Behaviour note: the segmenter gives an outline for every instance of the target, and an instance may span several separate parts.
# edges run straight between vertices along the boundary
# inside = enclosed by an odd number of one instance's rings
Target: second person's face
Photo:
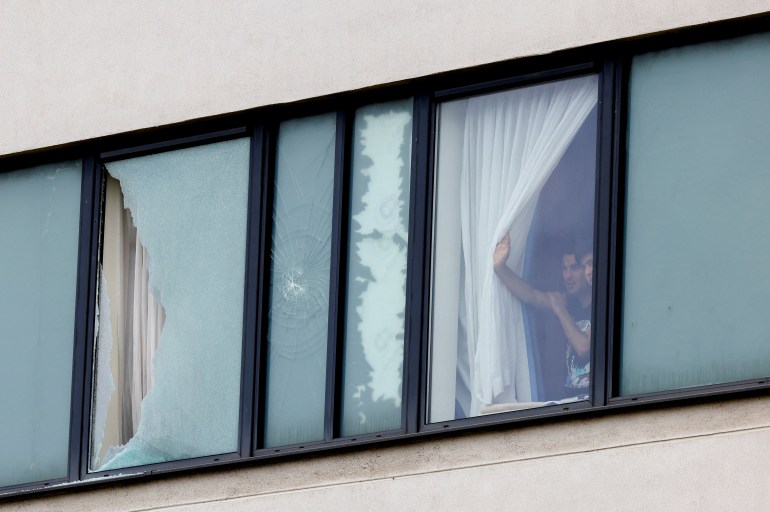
[[[592,286],[593,262],[593,254],[589,253],[581,258],[581,265],[583,266],[585,278],[588,284],[588,285]]]

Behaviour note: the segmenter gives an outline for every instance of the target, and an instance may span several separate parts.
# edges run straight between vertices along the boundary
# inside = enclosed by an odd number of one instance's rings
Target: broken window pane
[[[237,451],[239,410],[249,148],[249,140],[245,138],[107,163],[102,252],[99,283],[97,335],[89,467],[92,472]]]
[[[402,373],[404,338],[404,314],[406,294],[407,247],[412,111],[412,99],[366,106],[356,112],[353,140],[351,179],[351,217],[348,264],[344,372],[342,435],[347,436],[399,428],[401,424]]]
[[[264,446],[279,446],[323,439],[324,421],[330,270],[336,117],[334,113],[287,121],[280,125],[277,146],[272,241],[266,412]]]
[[[0,442],[0,486],[5,486],[67,477],[73,350],[81,179],[82,162],[73,161],[0,174],[0,281]]]

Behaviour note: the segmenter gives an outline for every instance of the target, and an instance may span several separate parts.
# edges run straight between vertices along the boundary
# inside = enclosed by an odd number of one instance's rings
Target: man
[[[511,270],[506,264],[510,251],[510,237],[508,233],[497,245],[493,256],[494,270],[505,286],[522,302],[543,309],[552,311],[557,318],[567,341],[566,358],[567,375],[565,385],[566,396],[588,395],[590,382],[591,311],[593,256],[591,248],[581,251],[570,250],[562,253],[562,277],[564,292],[544,292],[533,288]]]

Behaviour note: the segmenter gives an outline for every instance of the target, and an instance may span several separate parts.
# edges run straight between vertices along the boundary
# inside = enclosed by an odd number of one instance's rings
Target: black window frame
[[[428,422],[429,402],[429,386],[425,385],[421,397],[421,416],[424,420],[422,430],[429,431],[448,429],[452,425],[480,425],[492,422],[561,415],[566,412],[591,409],[604,404],[605,389],[604,384],[605,352],[602,348],[607,344],[596,341],[605,339],[606,311],[598,301],[607,285],[607,245],[609,241],[606,210],[600,209],[600,199],[608,197],[606,185],[610,183],[612,169],[610,165],[611,153],[612,124],[605,121],[613,107],[615,90],[612,86],[615,69],[613,61],[607,60],[578,62],[569,66],[483,83],[436,91],[434,98],[429,154],[431,158],[428,174],[430,192],[429,197],[430,209],[426,224],[429,230],[435,225],[433,216],[434,182],[437,171],[434,161],[437,143],[438,119],[435,112],[441,102],[467,98],[475,95],[488,94],[516,88],[589,75],[597,75],[599,79],[598,91],[597,133],[594,216],[594,276],[592,322],[593,329],[591,355],[592,380],[589,400],[565,404],[485,415],[432,423]],[[423,286],[423,298],[428,303],[423,319],[430,325],[431,309],[430,304],[432,248],[429,237],[424,244],[427,251],[423,269],[427,279]],[[423,372],[426,377],[430,374],[431,344],[430,326],[427,325],[423,341]]]
[[[204,468],[257,463],[305,453],[337,451],[347,447],[368,446],[473,429],[508,427],[574,416],[584,417],[613,411],[717,400],[730,396],[769,395],[770,379],[758,379],[620,397],[618,390],[626,181],[625,176],[627,101],[630,63],[634,55],[766,31],[770,13],[744,19],[730,20],[627,41],[615,41],[440,74],[361,91],[346,92],[286,105],[267,106],[237,113],[75,143],[56,148],[0,157],[0,173],[73,158],[83,159],[72,381],[72,396],[68,474],[67,478],[0,487],[0,497],[13,499],[50,490],[55,486],[60,490]],[[591,401],[435,423],[427,422],[431,303],[430,305],[436,118],[437,105],[446,100],[580,75],[593,72],[599,75],[599,108],[597,122],[597,171],[594,222],[595,283],[593,291],[592,391]],[[99,472],[88,473],[89,427],[93,363],[95,304],[102,204],[103,162],[198,145],[240,137],[250,137],[248,220],[247,227],[240,417],[237,452]],[[412,141],[409,210],[409,238],[402,393],[402,420],[400,429],[348,437],[339,437],[341,365],[344,337],[337,328],[344,321],[351,140],[355,110],[365,105],[413,97]],[[331,294],[327,363],[327,390],[324,441],[264,449],[261,440],[264,419],[273,181],[276,134],[280,121],[328,112],[337,112]]]
[[[83,386],[83,403],[80,427],[80,450],[79,479],[83,481],[113,476],[117,474],[133,473],[135,469],[142,473],[210,463],[239,460],[248,454],[243,445],[244,427],[242,419],[249,412],[243,410],[249,405],[243,397],[254,386],[249,386],[249,376],[246,371],[246,358],[253,350],[253,344],[249,340],[255,336],[251,324],[247,324],[247,312],[254,308],[254,293],[248,286],[254,278],[256,270],[251,263],[249,242],[252,238],[250,231],[252,225],[251,208],[251,192],[254,163],[254,140],[248,127],[238,126],[231,128],[101,152],[94,160],[93,177],[90,184],[96,194],[91,211],[92,225],[90,244],[89,309],[84,328],[89,330],[85,348],[88,371]],[[97,321],[96,312],[97,290],[102,249],[105,195],[107,170],[105,164],[115,161],[178,150],[249,137],[250,150],[248,166],[249,180],[249,197],[247,205],[247,232],[245,265],[244,316],[242,343],[240,419],[238,425],[238,451],[177,461],[170,461],[111,470],[89,471],[89,453],[91,429],[94,368],[94,350],[98,341],[94,329]]]
[[[612,225],[610,233],[610,262],[612,266],[607,297],[608,317],[608,331],[612,337],[608,344],[605,408],[610,409],[646,404],[686,404],[737,396],[765,395],[770,391],[770,376],[743,380],[670,389],[652,392],[620,394],[621,348],[621,332],[623,305],[623,279],[625,240],[625,220],[627,188],[628,124],[628,103],[631,66],[635,56],[712,42],[725,41],[755,34],[769,32],[770,12],[758,15],[722,21],[707,25],[687,28],[681,32],[665,33],[645,40],[626,42],[617,54],[618,72],[615,121],[612,201],[610,206]]]
[[[416,154],[414,133],[418,120],[415,97],[400,90],[385,91],[346,102],[343,108],[335,108],[337,102],[321,102],[310,107],[290,108],[272,115],[260,129],[261,136],[262,177],[258,194],[260,211],[259,256],[260,261],[257,353],[255,402],[251,448],[254,457],[267,457],[281,453],[294,453],[371,440],[385,439],[405,433],[408,414],[406,407],[402,407],[401,427],[397,429],[351,436],[342,436],[340,430],[342,394],[346,295],[345,290],[347,277],[348,237],[350,222],[350,192],[353,125],[357,108],[378,103],[413,98],[410,179],[414,180],[413,163]],[[266,406],[268,343],[268,324],[270,301],[270,253],[272,246],[272,226],[275,165],[279,127],[282,122],[327,113],[336,113],[336,121],[331,253],[331,270],[329,300],[329,316],[327,340],[326,377],[323,440],[271,447],[264,446],[264,423]],[[402,386],[402,405],[407,403],[406,386]],[[405,343],[404,369],[408,363],[409,355]],[[409,311],[410,299],[407,293],[405,311]],[[413,186],[410,190],[410,204],[414,197]],[[405,320],[405,333],[410,321]],[[406,278],[409,284],[409,267]]]

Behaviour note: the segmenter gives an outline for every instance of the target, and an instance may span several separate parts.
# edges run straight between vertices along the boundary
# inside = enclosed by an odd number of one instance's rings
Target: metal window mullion
[[[251,455],[254,436],[255,417],[254,413],[257,367],[256,347],[258,330],[257,322],[259,303],[260,256],[261,251],[260,240],[260,225],[262,201],[261,190],[261,180],[263,147],[262,126],[257,126],[251,130],[249,166],[249,182],[246,237],[244,306],[243,319],[243,336],[241,378],[241,392],[239,434],[239,457],[247,457]]]
[[[103,173],[98,158],[92,153],[84,157],[81,196],[80,223],[76,302],[70,432],[69,481],[83,480],[88,471],[88,453],[90,428],[92,379],[93,373],[93,353],[95,329],[95,311],[101,226],[102,186]]]
[[[424,396],[427,382],[425,378],[427,364],[422,347],[427,346],[427,337],[429,294],[429,267],[426,263],[426,255],[430,253],[430,211],[432,203],[430,187],[430,153],[432,145],[431,136],[431,98],[429,93],[424,92],[415,96],[412,135],[411,183],[410,191],[407,283],[404,360],[402,377],[404,410],[402,427],[406,433],[417,433],[424,423],[425,400],[420,398]]]
[[[608,352],[606,381],[607,385],[607,402],[619,395],[619,384],[621,328],[624,246],[626,181],[626,167],[625,162],[626,152],[627,102],[630,61],[630,55],[614,59],[613,144],[611,206],[611,232],[608,265],[608,302],[607,331],[608,335],[607,348]]]
[[[594,271],[592,335],[592,355],[591,368],[592,378],[591,401],[594,406],[602,406],[606,404],[608,388],[607,383],[607,368],[608,344],[612,337],[608,329],[609,293],[608,277],[611,271],[611,265],[609,256],[612,237],[611,199],[615,150],[615,119],[616,67],[614,58],[607,58],[599,64],[599,107],[597,119],[597,163],[595,197],[594,230]]]
[[[338,111],[336,121],[334,187],[332,223],[331,256],[327,350],[326,384],[324,426],[324,441],[328,442],[339,436],[339,429],[341,410],[341,393],[343,373],[342,362],[344,350],[345,290],[347,273],[346,269],[349,216],[349,183],[348,162],[350,151],[350,134],[352,130],[352,114],[345,111]]]
[[[263,126],[259,134],[261,149],[260,160],[261,172],[253,178],[259,183],[251,191],[259,196],[259,206],[253,213],[259,216],[258,227],[259,249],[257,253],[258,263],[258,302],[256,312],[256,335],[255,366],[256,370],[254,395],[255,405],[252,411],[252,453],[264,446],[264,441],[267,395],[268,337],[270,298],[271,257],[272,245],[272,230],[276,143],[277,137],[277,125],[272,122]]]

